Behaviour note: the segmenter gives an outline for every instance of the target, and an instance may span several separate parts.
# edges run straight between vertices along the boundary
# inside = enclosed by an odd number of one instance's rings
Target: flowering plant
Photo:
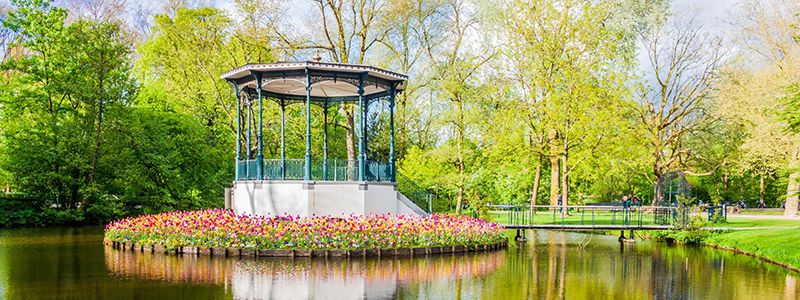
[[[471,217],[443,214],[433,214],[426,217],[395,215],[377,215],[367,216],[351,215],[347,217],[315,216],[307,218],[286,215],[273,217],[246,215],[238,215],[229,210],[216,209],[193,211],[175,211],[127,218],[109,223],[105,228],[105,237],[112,241],[145,244],[162,244],[169,248],[184,246],[254,249],[383,249],[486,244],[504,241],[503,226]]]

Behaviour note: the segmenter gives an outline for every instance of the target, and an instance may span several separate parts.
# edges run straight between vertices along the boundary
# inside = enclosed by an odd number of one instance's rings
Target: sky
[[[703,21],[709,34],[724,36],[726,32],[731,31],[732,27],[728,22],[731,14],[737,5],[748,0],[673,0],[672,5],[673,11],[697,13],[699,18]],[[315,10],[314,3],[310,0],[270,0],[281,4],[286,10],[283,21],[300,30],[307,30],[304,20]],[[144,12],[157,13],[163,5],[163,0],[125,0],[128,13],[126,18],[131,24],[135,22],[137,12]],[[195,2],[199,5],[210,5],[225,10],[233,10],[234,1],[218,0],[199,0]],[[649,63],[645,54],[641,50],[638,58],[640,67]],[[0,7],[9,6],[10,0],[0,0]],[[66,0],[56,0],[59,5],[64,5]],[[76,0],[80,1],[104,1],[102,0]],[[771,0],[759,0],[766,2]]]

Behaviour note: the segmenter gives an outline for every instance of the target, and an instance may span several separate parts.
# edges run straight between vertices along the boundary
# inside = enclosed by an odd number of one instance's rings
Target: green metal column
[[[390,170],[390,174],[389,174],[391,182],[396,182],[396,175],[395,152],[395,123],[394,119],[395,107],[395,84],[393,83],[390,87],[389,93],[390,101],[389,106],[390,104],[390,147],[389,152]]]
[[[251,151],[251,143],[252,139],[251,128],[251,112],[250,107],[251,101],[251,97],[249,94],[245,102],[247,113],[246,121],[247,125],[246,132],[247,130],[246,143],[246,160],[250,160],[252,152]],[[247,166],[248,170],[247,173],[250,174],[250,170],[249,169],[250,165],[248,162]]]
[[[358,164],[358,181],[366,181],[365,166],[366,160],[365,137],[365,129],[366,117],[364,113],[364,107],[365,103],[364,94],[364,74],[360,74],[359,77],[358,95],[359,107],[359,145],[358,149],[359,153]]]
[[[235,94],[236,99],[237,111],[236,109],[237,116],[236,139],[236,147],[235,170],[235,180],[239,180],[239,162],[241,155],[241,129],[242,125],[241,110],[241,98],[239,93],[239,89],[238,85],[234,83],[233,86]]]
[[[263,101],[262,92],[262,77],[260,73],[255,73],[257,83],[258,103],[258,122],[257,145],[257,155],[256,159],[257,171],[257,180],[264,180],[263,173],[263,122],[262,99]]]
[[[285,100],[280,98],[281,120],[281,179],[284,180],[286,179],[286,165],[285,142]]]
[[[311,151],[311,129],[310,125],[311,103],[311,78],[310,74],[309,69],[306,68],[306,108],[306,136],[305,171],[304,180],[311,180],[311,166],[312,162]]]
[[[327,122],[328,118],[328,101],[329,100],[325,99],[323,107],[323,172],[322,179],[327,181],[328,167],[328,136],[327,138],[328,130]]]
[[[372,99],[367,98],[365,97],[364,103],[365,103],[363,111],[362,111],[364,118],[362,118],[363,122],[364,144],[364,150],[365,172],[365,176],[369,176],[369,166],[368,162],[369,152],[369,137],[367,133],[368,131],[369,133],[368,112],[369,106]]]

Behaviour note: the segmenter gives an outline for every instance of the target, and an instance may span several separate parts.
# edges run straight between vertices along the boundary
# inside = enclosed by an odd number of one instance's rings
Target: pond
[[[0,232],[0,299],[40,299],[59,298],[92,299],[152,299],[175,298],[210,299],[351,299],[355,298],[444,299],[583,299],[587,298],[606,299],[795,299],[800,293],[799,274],[747,257],[707,248],[667,246],[661,243],[639,241],[631,245],[621,245],[615,237],[548,231],[528,232],[529,242],[493,252],[398,258],[285,259],[225,258],[144,254],[120,251],[102,245],[102,228],[96,227],[6,230]]]

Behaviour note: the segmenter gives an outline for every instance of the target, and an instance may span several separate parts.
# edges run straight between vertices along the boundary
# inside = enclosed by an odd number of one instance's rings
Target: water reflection
[[[540,231],[529,233],[529,242],[521,247],[509,250],[521,252],[525,255],[509,255],[507,266],[512,269],[496,273],[497,281],[505,281],[520,288],[516,294],[499,292],[481,293],[486,297],[506,297],[552,299],[610,298],[619,299],[753,299],[794,299],[797,294],[797,285],[793,283],[797,274],[753,259],[707,248],[683,247],[668,247],[661,244],[642,241],[632,244],[621,244],[613,238],[604,236],[594,236],[572,233]],[[500,283],[482,282],[491,285]]]
[[[357,299],[396,298],[398,290],[406,286],[432,281],[445,281],[455,278],[475,277],[492,273],[504,264],[505,252],[436,255],[427,257],[377,258],[258,258],[227,258],[185,255],[179,256],[123,251],[105,247],[105,267],[113,274],[120,277],[197,284],[222,284],[235,298],[248,299],[276,298],[281,299]]]
[[[85,228],[55,228],[0,231],[0,299],[184,299],[340,298],[457,299],[587,299],[796,299],[799,294],[798,274],[755,259],[707,248],[675,247],[644,241],[631,245],[620,244],[615,237],[544,231],[528,232],[528,243],[496,252],[393,259],[230,259],[123,252],[102,246],[102,227]]]

